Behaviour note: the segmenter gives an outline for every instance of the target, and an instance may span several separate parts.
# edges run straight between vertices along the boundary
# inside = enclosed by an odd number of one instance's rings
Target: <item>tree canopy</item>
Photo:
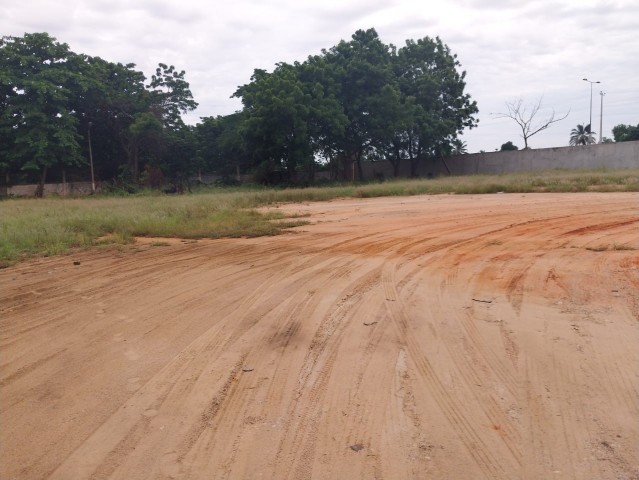
[[[203,118],[194,126],[186,125],[181,116],[197,107],[184,71],[161,62],[149,80],[131,64],[121,64],[75,52],[46,33],[26,34],[22,37],[1,37],[0,52],[0,168],[5,178],[45,182],[48,175],[59,179],[60,173],[86,179],[90,139],[97,178],[135,185],[141,182],[160,184],[165,179],[180,188],[188,177],[199,171],[229,175],[252,172],[265,182],[312,180],[317,168],[330,169],[334,178],[362,178],[362,161],[390,161],[397,176],[401,162],[409,162],[413,176],[419,163],[461,149],[458,137],[465,129],[477,126],[477,105],[465,91],[465,76],[455,55],[438,37],[407,40],[401,48],[383,42],[374,29],[356,31],[351,37],[300,62],[277,64],[271,73],[257,68],[247,84],[239,86],[233,95],[241,100],[243,109],[229,115]]]
[[[344,40],[301,63],[279,64],[272,73],[256,69],[249,84],[239,87],[234,95],[242,99],[244,107],[241,130],[255,165],[282,172],[290,182],[301,168],[311,172],[318,159],[328,164],[335,177],[350,179],[356,176],[362,178],[361,162],[365,160],[387,160],[391,162],[397,176],[401,161],[410,161],[412,174],[416,173],[417,164],[427,158],[451,153],[458,135],[466,128],[476,127],[477,104],[465,92],[465,72],[458,72],[459,63],[441,39],[426,37],[417,41],[409,40],[400,49],[383,43],[374,29],[356,31],[349,42]]]
[[[639,124],[636,126],[631,125],[619,124],[612,129],[614,140],[616,142],[630,141],[634,141],[639,140]]]
[[[102,59],[72,52],[67,44],[61,43],[46,33],[29,33],[21,37],[3,37],[0,41],[0,116],[0,168],[5,177],[32,179],[36,174],[40,185],[40,192],[49,172],[69,171],[86,178],[79,168],[87,163],[88,138],[91,138],[97,174],[101,178],[127,177],[134,182],[139,181],[140,163],[152,163],[163,169],[166,163],[167,147],[181,130],[190,128],[183,124],[180,115],[197,107],[183,73],[170,66],[161,63],[149,85],[144,86],[145,76],[131,64],[112,63]],[[192,159],[183,157],[187,166]]]
[[[501,145],[500,151],[514,151],[518,150],[518,146],[514,145],[512,141],[509,141]]]

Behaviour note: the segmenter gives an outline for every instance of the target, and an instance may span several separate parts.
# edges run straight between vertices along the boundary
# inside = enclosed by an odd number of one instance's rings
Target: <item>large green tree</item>
[[[161,119],[168,130],[176,130],[182,128],[184,125],[181,115],[195,109],[198,104],[193,98],[189,83],[185,79],[185,71],[178,71],[173,65],[167,66],[166,64],[160,63],[148,86],[150,93],[152,108]]]
[[[314,77],[314,66],[309,65],[280,63],[272,73],[256,69],[250,83],[239,88],[235,95],[242,98],[244,108],[240,130],[246,146],[252,154],[252,160],[263,180],[268,182],[272,173],[279,172],[288,181],[296,182],[299,169],[304,171],[312,178],[317,156],[326,150],[325,140],[329,137],[341,133],[341,129],[346,120],[340,105],[334,96],[328,95],[319,80]]]
[[[357,166],[359,179],[364,178],[361,163],[368,150],[381,148],[391,139],[396,125],[402,120],[399,85],[392,69],[391,48],[383,43],[374,29],[356,31],[350,41],[341,41],[335,46],[324,52],[328,73],[335,88],[335,95],[341,106],[347,121],[343,130],[335,139],[343,175],[348,178],[353,163]]]
[[[477,124],[477,120],[474,116],[478,111],[476,102],[472,101],[470,95],[465,92],[465,71],[458,72],[460,65],[456,57],[438,36],[434,39],[427,37],[415,41],[407,40],[405,46],[399,49],[393,57],[394,70],[400,86],[403,120],[395,133],[392,144],[393,155],[388,154],[397,174],[399,160],[409,160],[411,167],[411,175],[416,176],[418,164],[426,158],[449,154],[457,137],[466,128],[474,128]]]
[[[294,179],[296,171],[301,168],[311,172],[318,160],[328,161],[335,176],[347,179],[362,178],[362,160],[387,159],[393,164],[396,176],[402,161],[409,161],[414,175],[421,160],[450,151],[452,144],[464,128],[473,128],[476,124],[476,105],[465,92],[465,73],[458,71],[459,63],[440,39],[423,38],[417,42],[410,40],[399,50],[382,42],[374,29],[356,31],[349,41],[343,41],[319,55],[311,56],[304,63],[279,64],[272,73],[256,69],[250,83],[239,88],[235,95],[242,98],[244,106],[241,130],[247,146],[254,155],[253,162],[265,171],[284,170],[288,180]]]
[[[148,84],[143,73],[136,70],[134,64],[113,63],[102,59],[72,52],[66,44],[60,43],[45,33],[33,33],[18,37],[3,37],[0,43],[0,157],[0,169],[5,176],[38,177],[41,195],[47,175],[85,164],[89,156],[89,139],[97,178],[125,177],[136,182],[143,167],[150,162],[157,164],[175,163],[164,156],[175,153],[175,144],[184,144],[185,139],[192,142],[191,149],[196,149],[195,135],[187,134],[181,115],[197,107],[183,72],[161,63]],[[82,178],[87,178],[89,169],[83,166]],[[185,171],[191,168],[191,160],[185,160]]]
[[[0,82],[3,97],[0,114],[0,135],[4,138],[1,152],[0,166],[7,172],[18,170],[37,172],[39,177],[38,195],[42,195],[47,173],[51,168],[78,165],[83,162],[80,152],[80,137],[77,132],[78,120],[74,107],[74,99],[80,97],[87,87],[78,73],[79,58],[69,50],[68,45],[56,41],[46,33],[35,33],[17,37],[3,37],[0,41],[0,63],[3,67]]]
[[[83,75],[87,80],[88,88],[84,95],[76,99],[80,133],[87,136],[90,128],[93,154],[96,173],[100,179],[115,178],[125,172],[127,177],[137,177],[137,164],[140,154],[139,136],[133,135],[132,131],[139,131],[139,127],[132,127],[135,122],[140,122],[140,115],[151,112],[151,97],[144,84],[145,78],[143,73],[136,70],[134,64],[113,63],[97,57],[83,56],[84,61],[82,67]],[[82,146],[87,149],[88,137]]]

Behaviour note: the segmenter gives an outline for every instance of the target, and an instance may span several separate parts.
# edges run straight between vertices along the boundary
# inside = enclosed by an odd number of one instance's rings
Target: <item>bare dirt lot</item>
[[[311,224],[277,237],[190,242],[149,240],[124,249],[109,248],[32,261],[0,271],[0,448],[1,479],[309,479],[639,479],[639,193],[596,194],[452,195],[339,201],[279,207],[293,213],[308,213]]]

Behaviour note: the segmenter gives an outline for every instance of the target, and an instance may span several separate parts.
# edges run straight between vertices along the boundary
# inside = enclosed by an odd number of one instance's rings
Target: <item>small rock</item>
[[[371,322],[364,322],[362,323],[366,326],[370,326],[378,323],[378,321],[373,321]]]
[[[73,262],[73,265],[77,265],[76,266],[81,264],[81,262],[76,260],[76,261]]]
[[[351,445],[350,447],[353,451],[358,452],[363,449],[364,449],[364,446],[361,444],[353,444],[355,445]]]
[[[246,367],[242,368],[242,371],[245,372],[250,372],[254,370],[254,368],[249,367]]]

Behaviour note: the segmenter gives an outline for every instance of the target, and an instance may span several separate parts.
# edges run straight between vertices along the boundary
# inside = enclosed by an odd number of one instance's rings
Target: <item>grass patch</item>
[[[179,196],[166,196],[147,192],[143,195],[118,197],[113,195],[76,198],[53,197],[42,199],[10,199],[0,202],[0,269],[24,258],[59,254],[74,248],[86,248],[98,245],[124,244],[132,242],[135,236],[180,238],[196,240],[200,238],[251,237],[278,234],[284,229],[307,224],[302,214],[284,216],[279,212],[260,213],[255,208],[281,203],[323,201],[345,197],[364,198],[452,193],[461,194],[550,192],[621,191],[639,191],[639,169],[619,171],[594,171],[584,172],[556,171],[537,173],[444,177],[433,179],[407,179],[365,184],[338,184],[322,187],[280,189],[255,186],[199,189],[195,194]],[[625,249],[622,244],[617,249]]]

